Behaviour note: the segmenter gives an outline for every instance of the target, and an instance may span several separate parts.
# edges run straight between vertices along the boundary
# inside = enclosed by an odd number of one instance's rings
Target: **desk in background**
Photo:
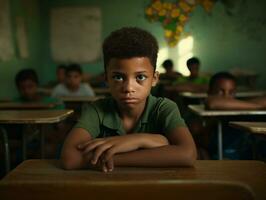
[[[222,119],[223,117],[236,116],[246,116],[253,115],[251,116],[262,115],[266,115],[266,110],[206,110],[204,106],[205,105],[188,105],[189,109],[196,114],[202,117],[214,117],[218,118],[218,124],[217,128],[218,138],[218,158],[221,160],[223,157],[223,150],[222,129]]]
[[[11,110],[4,110],[0,111],[0,124],[38,124],[40,125],[51,124],[60,122],[67,118],[67,117],[73,113],[73,110],[23,110],[19,111]],[[5,153],[6,171],[9,171],[10,167],[9,148],[8,134],[5,129],[1,126],[0,132],[2,132],[3,138],[4,139]],[[26,134],[28,133],[23,132],[22,142],[23,154],[23,158],[25,161],[26,157]],[[41,154],[43,158],[44,156],[44,152],[45,136],[41,126],[41,132],[40,130],[41,136]]]
[[[51,104],[37,103],[24,103],[8,102],[1,102],[0,105],[0,110],[23,110],[36,109],[34,110],[39,109],[50,109],[55,107],[55,104]]]
[[[136,183],[136,185],[148,182],[158,186],[152,189],[161,190],[163,185],[167,183],[192,181],[203,182],[221,181],[244,184],[248,185],[254,193],[257,200],[262,200],[266,199],[266,193],[265,189],[266,181],[266,167],[264,163],[259,161],[235,161],[228,160],[224,161],[210,160],[197,160],[194,167],[188,168],[183,167],[167,168],[135,168],[133,167],[115,168],[113,172],[106,173],[90,170],[78,170],[72,171],[64,170],[59,167],[59,162],[54,160],[26,160],[0,181],[0,189],[4,184],[8,189],[10,184],[19,184],[23,186],[26,184],[46,184],[51,186],[55,186],[60,183],[66,186],[68,184],[74,183],[78,184],[87,183],[88,187],[94,187],[96,191],[107,192],[112,198],[112,186],[122,183],[127,184]],[[10,194],[13,198],[16,194],[11,189]],[[6,191],[0,190],[0,195]],[[34,190],[30,190],[30,194],[33,194]],[[132,187],[131,191],[136,192]],[[148,192],[148,196],[153,194]],[[126,195],[125,191],[121,192]],[[202,195],[199,199],[204,198]]]

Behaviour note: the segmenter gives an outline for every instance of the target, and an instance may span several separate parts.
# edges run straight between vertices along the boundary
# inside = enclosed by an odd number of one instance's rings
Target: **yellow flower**
[[[179,20],[181,24],[182,23],[186,21],[188,17],[182,14],[179,16]]]
[[[166,38],[170,38],[173,34],[173,31],[169,30],[166,29],[164,32],[164,34]]]
[[[153,9],[149,7],[150,8],[147,8],[145,12],[146,12],[147,15],[152,15],[153,13]]]
[[[179,4],[179,7],[185,12],[190,12],[191,10],[190,6],[186,3],[181,1]]]
[[[213,6],[214,6],[214,2],[213,2],[210,0],[204,0],[202,3],[204,9],[208,12],[210,12]]]
[[[165,16],[166,15],[166,11],[167,10],[163,9],[159,11],[158,15],[161,16]]]
[[[180,10],[178,9],[174,9],[173,11],[172,9],[171,16],[173,18],[175,18],[179,16],[180,14]]]
[[[168,10],[171,10],[172,8],[172,3],[169,3],[165,2],[164,4],[163,2],[163,7]]]
[[[183,32],[184,27],[180,25],[176,26],[176,32],[181,32],[179,33]]]
[[[162,3],[160,1],[156,1],[156,2],[152,4],[152,7],[157,10],[158,10],[158,11],[162,9]]]

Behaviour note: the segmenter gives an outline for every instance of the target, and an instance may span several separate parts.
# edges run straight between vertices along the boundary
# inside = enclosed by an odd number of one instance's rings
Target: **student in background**
[[[158,45],[156,39],[148,32],[138,28],[122,28],[111,33],[105,40],[103,44],[104,66],[105,66],[106,78],[112,97],[95,101],[89,105],[82,115],[79,121],[69,134],[65,141],[61,156],[61,162],[64,169],[96,168],[105,172],[113,170],[114,166],[148,166],[159,167],[182,166],[192,166],[196,158],[196,154],[195,145],[189,131],[180,115],[177,105],[169,99],[163,98],[157,98],[150,95],[151,87],[156,85],[159,77],[156,71],[156,64],[158,49]]]
[[[62,102],[55,98],[47,96],[43,96],[38,93],[37,90],[39,82],[38,79],[37,73],[32,69],[23,69],[16,74],[15,80],[17,88],[20,96],[14,99],[15,102],[30,103],[30,102],[35,103],[39,103],[52,104],[56,105],[52,108],[57,109],[62,109],[64,108],[64,104]]]
[[[235,98],[236,86],[236,78],[231,74],[227,72],[219,72],[212,76],[210,80],[208,92],[208,97],[205,104],[207,109],[219,109],[223,110],[230,109],[239,110],[244,109],[242,110],[266,109],[266,97],[252,98],[253,99],[244,100],[240,100]]]
[[[165,73],[161,73],[159,78],[161,79],[159,80],[167,81],[171,82],[176,80],[178,78],[182,76],[182,74],[178,72],[174,71],[174,65],[172,60],[170,59],[168,59],[163,62],[162,66],[165,70]]]
[[[95,94],[93,90],[89,84],[87,83],[82,83],[82,70],[79,64],[72,64],[68,66],[66,70],[66,74],[65,83],[61,83],[55,87],[53,91],[52,92],[52,96],[56,97],[65,96],[95,96]]]
[[[188,59],[186,65],[187,63],[187,67],[190,72],[190,75],[186,77],[181,77],[176,80],[173,84],[173,87],[170,88],[170,90],[173,90],[177,92],[206,92],[208,87],[208,83],[209,79],[207,77],[201,76],[200,75],[199,70],[200,72],[200,62],[198,58],[194,57]]]
[[[62,64],[61,64],[57,66],[56,73],[56,80],[52,81],[51,81],[44,87],[47,88],[53,88],[59,84],[62,83],[64,83],[65,79],[65,75],[67,66]]]
[[[266,109],[266,97],[263,97],[246,100],[239,100],[235,98],[236,86],[236,78],[231,74],[227,72],[219,72],[212,76],[209,83],[208,96],[205,103],[206,109],[225,110],[247,110]],[[223,125],[223,132],[224,156],[228,158],[235,159],[251,159],[251,145],[250,138],[248,138],[248,135],[236,129],[229,127],[226,121]],[[216,150],[217,142],[216,134],[212,134],[210,141],[209,148],[212,155]],[[209,121],[206,127],[211,133],[211,130],[215,130],[215,125],[214,121]],[[264,146],[264,150],[260,151],[264,153],[264,158],[266,154],[266,150]],[[253,116],[253,120],[257,120]]]

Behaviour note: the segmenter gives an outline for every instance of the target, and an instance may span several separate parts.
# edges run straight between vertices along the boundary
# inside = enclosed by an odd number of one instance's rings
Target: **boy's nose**
[[[133,80],[127,80],[124,85],[124,92],[127,93],[134,93],[136,91],[135,88],[135,84]]]

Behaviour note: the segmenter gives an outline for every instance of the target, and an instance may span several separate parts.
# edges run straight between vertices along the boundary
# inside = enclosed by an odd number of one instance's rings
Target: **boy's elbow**
[[[68,170],[73,170],[78,169],[77,162],[76,158],[73,156],[69,155],[65,156],[67,155],[62,155],[60,159],[60,164],[63,169]]]
[[[189,167],[193,167],[197,158],[197,152],[195,148],[192,149],[192,148],[188,150],[187,151],[187,152],[185,160],[185,165]]]

